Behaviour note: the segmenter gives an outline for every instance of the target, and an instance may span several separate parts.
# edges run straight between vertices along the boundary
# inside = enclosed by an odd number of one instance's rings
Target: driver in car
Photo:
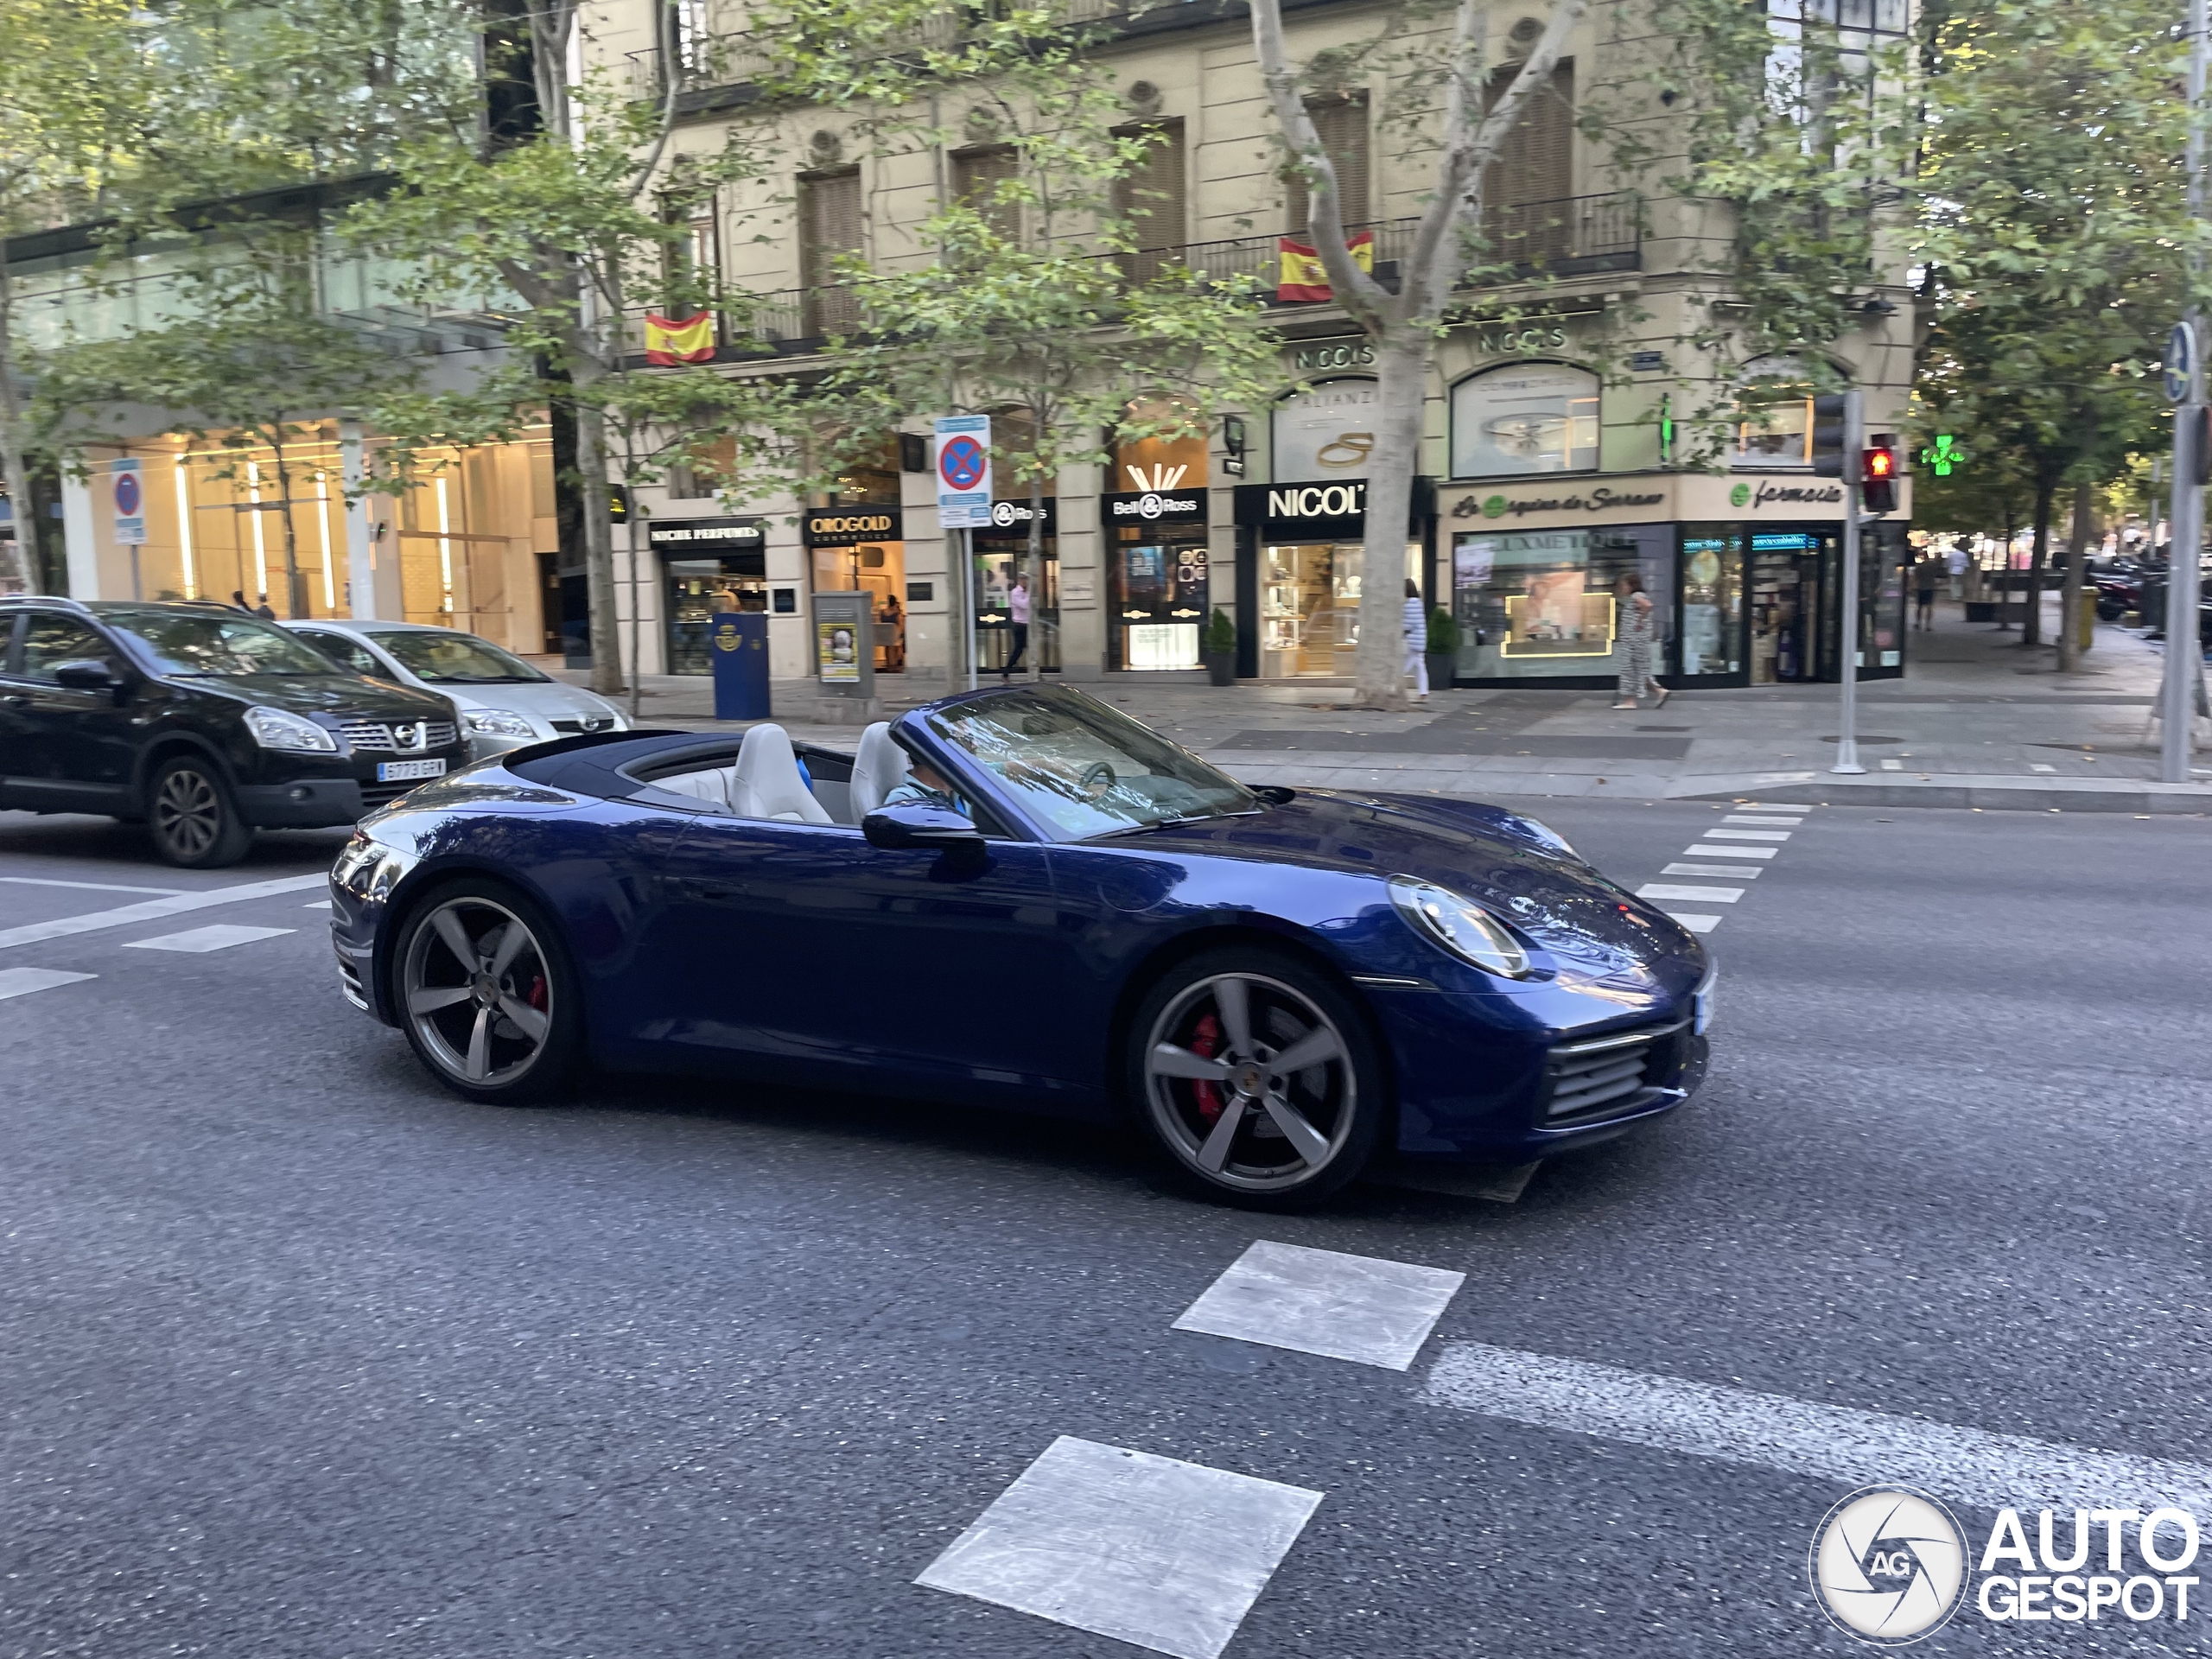
[[[883,805],[913,804],[926,806],[973,817],[967,804],[957,796],[950,782],[928,762],[916,759],[907,777],[884,796]]]

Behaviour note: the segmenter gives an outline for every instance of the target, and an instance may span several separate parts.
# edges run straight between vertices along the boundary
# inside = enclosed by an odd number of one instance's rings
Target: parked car
[[[1543,824],[1497,807],[1427,796],[1251,788],[1075,688],[1007,687],[955,695],[865,730],[855,754],[792,743],[772,723],[736,736],[661,733],[573,737],[445,778],[366,820],[333,870],[333,931],[345,996],[404,1035],[435,1077],[470,1099],[522,1103],[558,1096],[587,1065],[874,1090],[1133,1122],[1186,1179],[1217,1198],[1268,1205],[1313,1202],[1378,1158],[1525,1160],[1613,1137],[1678,1108],[1705,1075],[1713,969],[1693,932],[1599,874]]]
[[[587,690],[557,681],[495,645],[472,634],[444,627],[385,621],[318,620],[286,625],[333,659],[362,674],[438,692],[458,708],[472,758],[480,759],[558,736],[629,729],[629,721],[614,705]]]
[[[219,605],[196,603],[84,602],[46,596],[0,597],[0,807],[44,812],[86,812],[148,823],[157,854],[183,868],[219,868],[243,858],[256,828],[342,826],[466,760],[455,713],[448,700],[430,692],[366,679],[331,662],[278,626]]]

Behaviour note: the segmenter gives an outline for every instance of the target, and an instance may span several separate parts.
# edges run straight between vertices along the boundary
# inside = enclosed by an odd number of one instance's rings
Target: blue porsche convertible
[[[579,736],[512,752],[423,786],[365,820],[333,870],[334,936],[346,998],[401,1032],[438,1080],[474,1100],[528,1103],[558,1096],[588,1068],[671,1071],[997,1104],[1133,1123],[1186,1179],[1223,1198],[1268,1205],[1310,1202],[1338,1189],[1377,1157],[1521,1161],[1615,1135],[1681,1105],[1704,1075],[1713,976],[1698,938],[1597,873],[1541,823],[1491,806],[1433,798],[1249,787],[1077,689],[1019,686],[956,695],[866,729],[854,754],[793,743],[772,723],[734,735],[636,732]]]

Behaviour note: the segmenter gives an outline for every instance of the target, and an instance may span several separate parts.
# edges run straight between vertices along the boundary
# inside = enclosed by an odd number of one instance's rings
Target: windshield
[[[427,631],[378,631],[366,636],[412,674],[425,682],[451,683],[548,683],[549,677],[536,668],[483,639],[457,632]]]
[[[1032,816],[1060,839],[1071,840],[1178,819],[1259,810],[1260,802],[1245,786],[1128,717],[1073,688],[1007,691],[925,715],[931,733],[988,770]]]
[[[156,672],[168,676],[229,677],[269,675],[353,677],[296,637],[273,624],[242,613],[124,610],[102,612],[102,620],[131,639],[150,659]]]

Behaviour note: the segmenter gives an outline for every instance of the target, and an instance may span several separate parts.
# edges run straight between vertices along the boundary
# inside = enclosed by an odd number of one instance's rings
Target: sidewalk
[[[2055,647],[2021,648],[2018,632],[1961,620],[1960,607],[1942,604],[1936,630],[1909,635],[1906,677],[1860,684],[1858,741],[1866,777],[1832,775],[1839,691],[1835,685],[1676,692],[1661,710],[1614,711],[1609,693],[1529,690],[1443,691],[1417,711],[1384,715],[1346,709],[1342,686],[1247,683],[1230,689],[1119,675],[1084,687],[1249,782],[1478,796],[1719,798],[2009,810],[2212,814],[2212,745],[2200,720],[2198,780],[2183,785],[2157,783],[2158,728],[2152,717],[2163,650],[2113,626],[2100,624],[2082,674],[2058,677]],[[645,723],[713,731],[710,689],[704,680],[657,677],[645,682]],[[852,728],[786,721],[794,736],[849,749],[858,736]],[[2056,632],[2056,596],[2047,604],[2045,638]],[[938,688],[917,675],[914,690],[925,698]]]

